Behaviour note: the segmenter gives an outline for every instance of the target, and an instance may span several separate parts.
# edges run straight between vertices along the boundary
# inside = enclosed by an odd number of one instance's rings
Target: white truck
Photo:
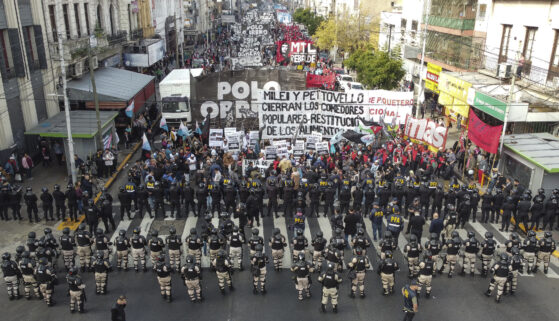
[[[190,104],[191,92],[191,81],[192,77],[196,77],[201,75],[203,70],[202,68],[198,68],[194,69],[176,69],[170,72],[159,84],[159,89],[162,105],[162,114],[165,118],[169,126],[178,128],[182,120],[186,124],[191,123],[192,117]]]

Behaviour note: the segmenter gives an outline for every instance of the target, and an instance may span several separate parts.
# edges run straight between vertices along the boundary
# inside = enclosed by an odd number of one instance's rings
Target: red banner
[[[486,124],[481,120],[477,116],[470,108],[469,116],[468,133],[468,138],[474,143],[482,149],[490,153],[497,153],[499,145],[500,137],[503,127],[502,125],[498,126],[491,126]]]
[[[299,41],[276,41],[277,49],[276,60],[278,63],[282,63],[286,65],[290,62],[294,64],[300,64],[316,62],[317,52],[316,48],[313,45],[313,41],[301,40]]]
[[[318,88],[333,89],[335,84],[336,78],[336,74],[332,73],[328,75],[317,75],[309,73],[307,73],[306,82],[306,87],[309,88]]]

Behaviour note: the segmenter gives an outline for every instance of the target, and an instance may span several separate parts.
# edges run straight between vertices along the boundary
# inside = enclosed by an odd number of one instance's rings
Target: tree
[[[296,22],[303,24],[307,29],[310,36],[314,35],[317,29],[320,25],[325,19],[321,16],[317,15],[309,9],[298,8],[294,13],[293,18]]]
[[[376,51],[374,54],[371,47],[364,49],[360,49],[352,53],[349,58],[345,60],[344,65],[357,71],[357,80],[369,88],[373,88],[390,90],[398,87],[399,83],[405,74],[402,60],[395,55],[392,55],[395,57],[390,57],[389,53],[382,51]]]
[[[329,49],[336,47],[341,51],[352,53],[357,50],[371,47],[376,48],[378,44],[379,25],[378,20],[365,13],[360,12],[354,15],[350,15],[346,12],[343,12],[337,16],[330,16],[327,20],[322,22],[313,36],[315,43],[322,49]]]

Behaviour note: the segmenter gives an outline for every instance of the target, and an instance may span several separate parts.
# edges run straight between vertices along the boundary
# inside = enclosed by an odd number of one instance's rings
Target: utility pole
[[[393,25],[391,24],[389,25],[389,29],[388,46],[388,51],[390,57],[391,51],[391,43],[392,31]]]
[[[176,17],[176,12],[174,15],[175,33],[175,45],[176,63],[176,67],[177,69],[180,68],[181,63],[180,65],[179,51],[178,40],[179,32],[178,25]]]
[[[64,53],[63,38],[64,34],[60,32],[58,34],[58,46],[60,59],[61,69],[61,73],[63,89],[63,97],[65,113],[68,141],[68,156],[70,163],[70,170],[73,184],[77,183],[77,176],[74,155],[74,145],[72,136],[71,125],[70,108],[67,93],[66,68],[64,57]],[[62,17],[60,16],[62,11],[62,6],[59,0],[57,0],[55,4],[56,8],[56,12],[57,30],[62,30],[61,25]]]
[[[502,131],[500,143],[499,154],[502,154],[502,152],[504,144],[504,136],[505,136],[508,119],[508,117],[512,103],[513,103],[513,96],[515,92],[515,82],[516,76],[514,71],[516,69],[513,69],[512,71],[511,69],[512,78],[507,101],[506,112],[505,110],[503,129]]]
[[[422,51],[420,65],[420,69],[419,80],[420,88],[418,94],[417,100],[415,117],[419,119],[421,105],[420,100],[421,95],[424,94],[424,87],[425,85],[421,78],[423,73],[424,65],[425,50],[427,38],[427,32],[428,22],[431,5],[431,0],[427,0],[427,4],[425,8],[424,19],[424,28],[422,37],[423,37]]]
[[[98,149],[104,147],[102,143],[102,131],[100,117],[99,104],[99,100],[96,88],[96,84],[95,80],[94,71],[93,61],[92,57],[91,42],[91,37],[88,42],[88,52],[89,70],[92,87],[93,94],[94,98],[94,103],[96,114],[97,126],[97,130],[96,141]]]

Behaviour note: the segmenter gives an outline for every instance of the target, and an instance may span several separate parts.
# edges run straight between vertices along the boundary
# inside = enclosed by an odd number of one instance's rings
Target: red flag
[[[477,116],[470,108],[468,130],[468,138],[474,143],[482,149],[490,153],[497,153],[499,145],[500,137],[503,127],[502,125],[498,126],[491,126],[486,124],[481,120]]]

